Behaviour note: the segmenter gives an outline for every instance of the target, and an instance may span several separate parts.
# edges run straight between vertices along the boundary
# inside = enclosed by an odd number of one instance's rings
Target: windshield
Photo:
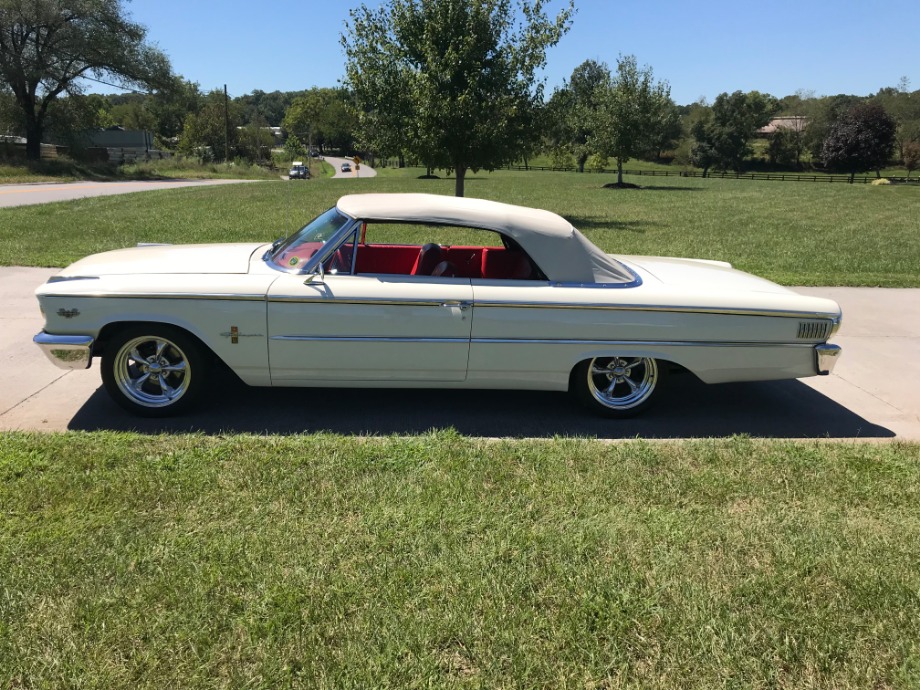
[[[319,216],[283,242],[271,254],[269,261],[276,266],[288,270],[299,270],[314,255],[342,228],[349,223],[352,219],[340,213],[336,208],[332,208]]]

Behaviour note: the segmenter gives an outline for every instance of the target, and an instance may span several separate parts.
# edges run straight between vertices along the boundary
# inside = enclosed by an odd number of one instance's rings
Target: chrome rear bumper
[[[842,351],[839,346],[830,344],[815,345],[816,361],[816,367],[818,375],[827,375],[831,373]]]
[[[42,331],[33,338],[33,342],[40,347],[51,362],[62,369],[85,369],[90,368],[94,338],[90,336],[74,335],[52,335]]]

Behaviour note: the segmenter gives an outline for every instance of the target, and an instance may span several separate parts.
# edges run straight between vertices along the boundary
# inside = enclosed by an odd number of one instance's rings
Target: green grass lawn
[[[328,435],[207,437],[93,433],[0,435],[0,683],[3,688],[599,688],[908,688],[920,682],[920,445],[757,441],[744,438],[683,443],[475,440],[444,431],[410,438],[359,438]]]
[[[610,176],[572,173],[496,171],[471,174],[467,181],[467,195],[550,209],[566,217],[608,252],[680,256],[726,260],[740,268],[785,284],[908,287],[920,287],[920,188],[902,185],[885,186],[631,177],[643,190],[603,190]],[[270,240],[293,231],[347,193],[414,191],[453,194],[453,179],[418,180],[419,169],[383,169],[376,178],[335,180],[320,177],[302,185],[278,181],[237,186],[163,191],[0,210],[0,265],[61,266],[94,252],[152,241],[177,243]]]
[[[184,159],[180,157],[119,165],[100,163],[82,163],[62,156],[62,158],[32,162],[0,160],[0,184],[12,184],[58,182],[69,182],[83,180],[211,179],[278,179],[280,171],[272,172],[258,166],[245,163],[213,164],[201,164],[195,160]]]
[[[606,442],[573,439],[489,441],[436,431],[412,437],[138,435],[128,433],[0,434],[0,688],[578,688],[906,688],[920,685],[920,444],[759,441],[743,438],[678,443]],[[508,171],[471,175],[467,195],[547,208],[565,216],[607,251],[718,258],[786,284],[919,286],[920,282],[920,188],[633,177],[642,190],[605,190],[603,175]],[[349,192],[420,191],[451,195],[453,179],[418,181],[419,170],[382,170],[378,178],[257,183],[107,197],[0,210],[0,264],[60,266],[93,252],[147,242],[267,241],[291,232]]]

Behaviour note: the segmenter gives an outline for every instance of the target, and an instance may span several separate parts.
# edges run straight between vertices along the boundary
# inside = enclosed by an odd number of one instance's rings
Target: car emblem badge
[[[290,259],[289,264],[290,266],[294,266],[299,262],[299,258],[295,256]]]
[[[67,319],[73,318],[80,315],[80,311],[76,308],[72,309],[66,309],[62,308],[57,311],[57,315]]]

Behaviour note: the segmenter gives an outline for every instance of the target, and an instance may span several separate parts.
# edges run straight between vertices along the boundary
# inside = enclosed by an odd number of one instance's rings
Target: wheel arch
[[[119,320],[105,324],[100,330],[93,347],[93,356],[102,356],[105,351],[106,344],[118,333],[126,329],[148,325],[166,326],[179,331],[191,338],[205,351],[211,354],[218,360],[223,362],[219,354],[197,333],[189,328],[166,319],[146,318],[134,320]]]
[[[693,372],[670,353],[666,353],[653,349],[639,347],[637,348],[630,347],[628,348],[608,348],[583,352],[570,363],[569,374],[569,390],[572,390],[575,375],[578,368],[585,362],[598,358],[621,357],[638,357],[655,359],[660,368],[666,369],[669,373],[688,372]]]

